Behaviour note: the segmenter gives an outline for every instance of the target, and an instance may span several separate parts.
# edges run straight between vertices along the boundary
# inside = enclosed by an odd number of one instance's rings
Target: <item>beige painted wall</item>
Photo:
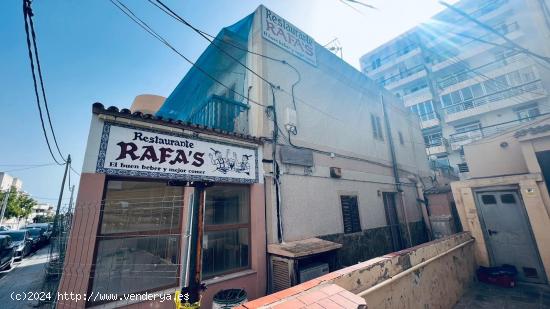
[[[543,265],[547,278],[550,278],[550,217],[544,202],[543,196],[547,194],[545,186],[541,189],[540,183],[543,183],[540,174],[526,174],[524,175],[497,177],[482,179],[473,179],[451,183],[457,208],[464,230],[471,232],[472,236],[476,239],[475,252],[476,259],[479,264],[485,266],[492,266],[480,221],[473,191],[477,188],[486,188],[502,186],[517,186],[528,216],[528,218]]]

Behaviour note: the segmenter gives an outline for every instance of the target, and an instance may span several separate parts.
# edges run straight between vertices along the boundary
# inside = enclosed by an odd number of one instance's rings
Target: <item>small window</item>
[[[494,195],[482,195],[482,200],[483,204],[489,205],[490,204],[496,204],[496,199]]]
[[[347,195],[341,195],[340,198],[341,202],[344,231],[345,234],[359,232],[361,231],[360,219],[359,217],[357,196]]]
[[[400,132],[398,132],[398,136],[400,144],[403,145],[404,145],[404,141],[403,134]]]
[[[373,135],[375,139],[384,140],[384,137],[382,131],[381,121],[379,116],[375,116],[374,114],[371,114],[371,123],[373,131]]]
[[[520,122],[526,122],[534,119],[538,116],[540,115],[540,111],[537,105],[535,103],[534,105],[530,105],[526,107],[517,110],[516,113],[517,117]]]
[[[514,195],[510,194],[505,194],[501,195],[501,202],[505,204],[515,204],[515,199]]]

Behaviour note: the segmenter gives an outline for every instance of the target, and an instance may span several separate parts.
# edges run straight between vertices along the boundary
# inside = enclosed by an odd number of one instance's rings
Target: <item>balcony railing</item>
[[[438,81],[439,87],[443,89],[459,83],[479,76],[483,74],[488,74],[494,70],[502,68],[507,65],[521,61],[527,59],[524,55],[516,53],[509,56],[504,59],[494,61],[490,63],[474,68],[468,68],[464,63],[460,64],[463,66],[464,70],[459,73],[455,73],[442,78]]]
[[[223,97],[214,95],[193,110],[188,119],[190,122],[230,132],[247,133],[248,129],[247,126],[249,105]]]
[[[461,146],[465,145],[482,138],[493,136],[500,133],[510,130],[510,129],[519,125],[526,121],[530,121],[542,116],[549,114],[547,113],[534,116],[528,117],[506,122],[501,123],[489,126],[482,127],[464,132],[451,134],[449,138],[450,145],[453,150],[457,150],[461,148]]]
[[[460,103],[449,106],[443,108],[445,115],[449,115],[471,109],[493,102],[511,98],[516,97],[522,95],[538,95],[542,96],[547,95],[545,91],[540,80],[539,80],[502,90],[494,93]]]
[[[425,147],[427,148],[443,146],[446,146],[448,143],[446,139],[442,137],[437,137],[439,138],[433,138],[426,142],[425,143]]]

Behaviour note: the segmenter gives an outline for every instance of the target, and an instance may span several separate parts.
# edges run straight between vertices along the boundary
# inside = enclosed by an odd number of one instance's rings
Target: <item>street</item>
[[[35,292],[40,292],[43,284],[44,267],[46,266],[50,246],[48,245],[29,255],[20,262],[16,262],[11,270],[4,271],[0,272],[0,297],[0,304],[5,308],[37,308],[38,302],[34,300],[30,301],[26,300],[15,300],[18,292],[22,299],[24,293]]]

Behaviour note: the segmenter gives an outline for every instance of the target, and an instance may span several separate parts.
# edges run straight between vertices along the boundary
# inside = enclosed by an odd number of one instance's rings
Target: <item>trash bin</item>
[[[226,290],[222,290],[215,294],[213,298],[213,304],[212,309],[223,309],[232,308],[247,302],[247,294],[245,290],[241,289],[228,289]]]

